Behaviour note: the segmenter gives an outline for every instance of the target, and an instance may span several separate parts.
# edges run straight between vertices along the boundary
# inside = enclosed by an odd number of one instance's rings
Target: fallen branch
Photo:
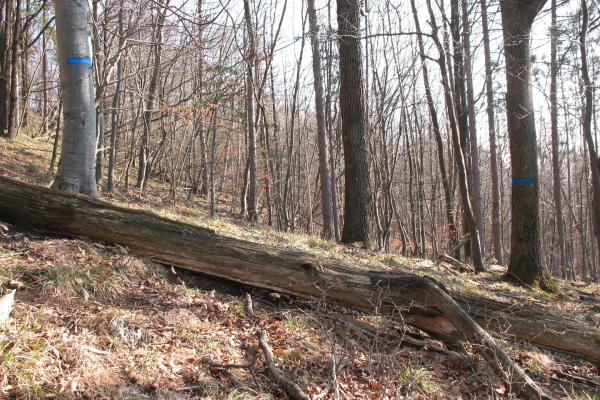
[[[465,354],[454,351],[424,340],[420,340],[407,334],[397,334],[379,331],[373,326],[346,315],[335,312],[329,312],[327,316],[346,324],[352,329],[359,333],[363,333],[373,338],[378,337],[388,342],[397,342],[404,343],[415,348],[424,349],[443,354],[456,359],[463,363],[470,363],[469,357]]]
[[[509,357],[496,343],[494,339],[478,325],[474,321],[463,309],[459,307],[451,297],[437,286],[432,284],[430,287],[431,292],[436,294],[432,299],[438,306],[463,334],[468,341],[473,344],[475,351],[482,356],[501,378],[510,391],[520,397],[528,399],[539,399],[550,400],[550,397],[544,394],[536,383],[518,366]]]
[[[301,390],[299,386],[287,378],[283,374],[276,365],[274,361],[274,357],[270,346],[267,341],[266,331],[262,330],[259,334],[259,344],[264,354],[269,374],[276,384],[280,386],[291,400],[310,400],[310,397]]]
[[[443,254],[438,257],[438,263],[443,263],[447,264],[461,272],[465,273],[466,272],[474,272],[474,268],[473,267],[458,260],[446,254]]]
[[[223,369],[252,369],[254,366],[257,358],[253,357],[247,364],[238,364],[230,363],[226,364],[220,363],[209,358],[205,359],[208,364],[210,368]]]

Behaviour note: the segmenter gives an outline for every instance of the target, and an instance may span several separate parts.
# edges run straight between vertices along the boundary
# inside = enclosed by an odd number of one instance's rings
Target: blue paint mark
[[[90,58],[84,57],[80,57],[82,58],[67,58],[66,61],[69,64],[81,64],[92,65],[92,62]]]
[[[535,185],[537,181],[536,178],[513,178],[512,181],[513,185],[518,184],[524,184],[531,185]]]

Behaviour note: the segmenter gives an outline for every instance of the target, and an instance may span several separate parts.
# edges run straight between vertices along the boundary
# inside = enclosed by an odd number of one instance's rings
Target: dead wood
[[[430,341],[422,340],[414,337],[406,333],[398,333],[384,332],[369,324],[358,320],[350,316],[335,312],[330,312],[326,315],[346,325],[359,334],[366,334],[372,339],[381,339],[388,343],[396,343],[405,344],[414,348],[427,350],[446,355],[466,364],[470,362],[469,357],[465,354],[445,348]]]
[[[271,348],[267,341],[266,331],[262,330],[259,334],[259,344],[264,354],[266,362],[267,369],[270,376],[277,385],[281,387],[291,400],[310,400],[310,397],[302,391],[299,386],[292,381],[285,377],[282,371],[276,366]]]
[[[438,258],[438,263],[444,263],[449,265],[460,272],[466,273],[467,272],[473,272],[475,271],[473,267],[454,258],[446,254],[441,254]]]
[[[374,310],[392,317],[401,311],[404,321],[450,344],[454,344],[466,339],[489,352],[486,359],[505,371],[504,378],[509,379],[515,370],[507,357],[498,356],[498,347],[489,336],[482,335],[480,325],[513,339],[529,341],[537,345],[581,357],[596,362],[600,361],[600,331],[574,320],[554,314],[546,309],[535,305],[501,302],[463,293],[451,293],[454,300],[431,279],[406,272],[390,273],[360,269],[338,260],[324,259],[302,252],[293,252],[275,247],[222,236],[211,230],[167,219],[149,212],[121,207],[79,195],[55,192],[49,189],[0,177],[0,219],[29,229],[77,237],[85,236],[95,240],[128,246],[132,254],[208,275],[305,298],[315,298],[358,310],[370,312]],[[516,386],[529,383],[519,378]]]

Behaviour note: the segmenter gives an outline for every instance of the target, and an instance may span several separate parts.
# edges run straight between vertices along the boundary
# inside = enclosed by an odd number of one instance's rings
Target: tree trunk
[[[246,60],[246,118],[248,141],[248,153],[249,177],[247,199],[247,205],[248,219],[255,222],[258,221],[257,197],[257,187],[258,183],[257,179],[256,154],[256,137],[254,119],[254,67],[256,60],[256,41],[254,27],[251,14],[249,0],[244,0],[244,15],[248,39],[248,46]]]
[[[317,22],[317,16],[314,0],[308,0],[308,14],[312,47],[312,56],[313,78],[315,94],[315,100],[317,127],[317,136],[318,142],[321,191],[323,226],[323,235],[326,240],[334,240],[333,212],[329,160],[329,144],[326,129],[322,71],[321,64],[320,47],[318,34],[319,30]]]
[[[204,86],[204,49],[202,17],[203,7],[203,0],[198,0],[197,5],[198,39],[200,45],[198,49],[198,62],[196,79],[197,81],[197,102],[195,110],[195,124],[196,134],[200,143],[200,175],[201,179],[200,186],[200,194],[207,197],[209,188],[209,174],[207,160],[206,138],[204,129],[205,105],[203,94]],[[193,190],[198,190],[198,182],[195,181]]]
[[[11,0],[8,0],[0,4],[0,135],[7,135],[7,123],[6,119],[8,102],[8,82],[9,78],[8,74],[9,70],[8,64],[9,60],[9,23],[10,11],[12,7]]]
[[[117,71],[115,91],[112,101],[111,110],[111,128],[110,141],[109,158],[107,185],[106,191],[108,193],[112,192],[114,185],[114,176],[117,157],[117,148],[118,142],[120,113],[118,109],[119,105],[119,99],[121,91],[121,86],[123,78],[124,60],[124,55],[120,54],[117,63]],[[123,21],[124,11],[124,0],[120,0],[119,6],[118,23],[119,40],[118,45],[119,49],[123,48],[125,42]]]
[[[427,0],[427,5],[433,32],[432,37],[438,51],[440,71],[442,75],[442,82],[444,89],[444,94],[451,133],[451,137],[454,153],[454,157],[457,169],[458,180],[464,214],[470,236],[473,261],[476,271],[480,272],[485,270],[481,253],[481,247],[479,241],[480,236],[471,205],[468,178],[464,155],[460,139],[459,128],[455,112],[455,104],[456,100],[452,98],[452,90],[450,86],[448,77],[450,72],[446,66],[443,49],[438,37],[437,31],[438,29],[430,0]]]
[[[29,91],[31,86],[29,82],[30,76],[29,70],[30,54],[27,50],[27,46],[31,39],[29,31],[31,24],[26,23],[26,18],[24,18],[19,22],[20,28],[20,33],[18,38],[21,51],[20,67],[21,77],[21,84],[19,96],[19,103],[18,107],[21,109],[20,118],[17,124],[17,136],[21,127],[26,127],[29,122],[28,101]],[[24,12],[26,17],[30,16],[32,11],[30,0],[25,0]]]
[[[589,12],[586,0],[581,0],[582,20],[582,25],[579,42],[581,58],[581,68],[585,103],[582,121],[582,126],[583,134],[587,144],[592,180],[592,202],[593,224],[592,229],[599,249],[600,249],[600,162],[593,138],[592,133],[591,125],[593,109],[593,85],[589,75],[586,42],[587,32],[589,21]]]
[[[59,62],[60,84],[63,107],[63,134],[61,156],[56,174],[51,188],[63,191],[82,193],[94,198],[99,197],[96,185],[95,168],[96,131],[92,61],[88,24],[89,18],[89,12],[87,4],[73,0],[56,0],[55,5],[56,33],[58,49],[57,56]]]
[[[42,76],[42,126],[42,137],[47,137],[49,128],[48,123],[49,116],[48,109],[49,102],[48,99],[48,62],[47,51],[48,53],[47,45],[48,39],[45,29],[42,35],[42,54],[41,58]],[[47,0],[43,0],[42,5],[43,9],[42,18],[43,23],[46,23],[47,17],[47,13],[46,8],[47,4]],[[1,103],[0,105],[0,115],[2,112]],[[1,45],[1,35],[0,33],[0,47]],[[1,56],[0,58],[0,69],[1,67]],[[0,16],[0,26],[2,24]],[[0,104],[2,100],[0,95]]]
[[[337,188],[336,161],[334,147],[334,123],[332,113],[332,104],[333,80],[332,76],[333,64],[333,38],[328,34],[327,55],[327,93],[325,101],[326,117],[330,159],[329,158],[330,170],[330,175],[332,202],[332,211],[335,241],[339,242],[341,239],[338,206]],[[334,31],[331,25],[331,0],[328,0],[327,8],[328,32]]]
[[[470,35],[471,37],[467,0],[462,0],[462,48],[464,52],[464,79],[466,82],[466,103],[468,120],[470,152],[472,192],[473,211],[478,230],[480,234],[480,253],[485,254],[485,227],[483,211],[483,198],[481,188],[481,175],[479,163],[479,150],[476,123],[474,92],[474,86],[472,72],[472,62],[470,42]]]
[[[416,7],[415,0],[411,0],[411,6],[417,34],[417,39],[422,66],[422,71],[426,97],[436,143],[437,149],[438,166],[440,170],[440,173],[444,195],[445,211],[449,232],[449,249],[455,248],[458,254],[454,254],[455,258],[460,258],[458,243],[458,233],[456,227],[454,215],[454,208],[452,203],[444,156],[444,147],[436,109],[429,81],[429,74],[426,62],[425,48],[421,34],[421,30]]]
[[[367,247],[371,247],[373,241],[370,224],[371,204],[370,182],[365,125],[365,110],[360,34],[360,22],[359,5],[356,0],[337,0],[337,12],[339,41],[340,97],[340,112],[342,120],[342,134],[344,150],[345,176],[344,226],[342,236],[342,243],[350,243],[361,242]]]
[[[534,112],[530,88],[531,75],[530,34],[532,23],[546,0],[501,0],[501,6],[506,64],[507,93],[506,98],[507,120],[512,172],[512,194],[511,203],[512,213],[511,236],[511,253],[508,273],[510,277],[529,285],[539,285],[543,287],[547,284],[541,256],[540,220],[538,154]]]
[[[555,220],[557,232],[560,260],[560,265],[554,270],[559,274],[562,269],[566,267],[566,256],[565,233],[564,221],[562,211],[562,203],[560,173],[559,144],[558,121],[557,86],[558,67],[557,60],[558,37],[557,16],[557,4],[556,0],[552,0],[551,11],[551,52],[550,77],[551,81],[550,86],[550,107],[551,129],[552,164],[553,186],[553,196],[555,208]]]
[[[491,55],[488,23],[487,4],[487,0],[480,0],[482,23],[482,30],[484,50],[485,68],[486,100],[487,100],[486,109],[487,113],[489,142],[492,196],[492,244],[494,257],[499,264],[504,265],[503,247],[502,222],[501,212],[502,208],[498,167],[498,158],[496,144],[496,124],[494,106],[494,96]]]
[[[213,108],[211,122],[210,161],[209,187],[210,199],[210,214],[211,218],[216,218],[216,204],[215,181],[215,176],[216,148],[216,142],[217,120],[217,110]]]
[[[19,55],[19,51],[21,8],[21,0],[15,0],[14,7],[13,22],[12,20],[13,28],[11,41],[10,82],[10,87],[9,104],[7,120],[7,127],[8,137],[11,139],[15,139],[18,132],[19,117],[18,119],[19,97],[18,89]]]
[[[152,126],[153,114],[161,71],[162,47],[162,36],[166,15],[166,10],[161,10],[159,6],[155,8],[158,15],[153,26],[153,37],[154,57],[148,91],[148,95],[144,102],[143,127],[143,131],[141,144],[138,155],[138,170],[137,185],[140,189],[140,193],[144,192],[148,177],[150,157],[150,136],[152,132]]]
[[[58,155],[59,139],[60,141],[61,123],[62,101],[61,96],[59,91],[57,112],[56,119],[56,124],[55,137],[53,142],[53,146],[51,159],[49,169],[49,173],[53,175],[55,170],[56,162]]]

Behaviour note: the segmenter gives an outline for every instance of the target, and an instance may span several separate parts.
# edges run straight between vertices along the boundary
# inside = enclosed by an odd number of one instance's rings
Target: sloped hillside
[[[281,388],[270,379],[256,335],[260,330],[266,331],[278,366],[312,398],[503,398],[510,396],[486,365],[475,357],[469,359],[405,325],[376,314],[361,314],[315,301],[308,301],[206,278],[132,256],[126,248],[78,239],[40,236],[3,223],[0,229],[0,284],[4,293],[13,288],[17,290],[15,307],[10,321],[0,332],[0,395],[9,398],[191,398],[224,399],[285,398]],[[309,236],[279,233],[234,218],[223,203],[217,219],[209,220],[205,202],[199,198],[173,205],[160,183],[153,182],[147,195],[140,200],[135,190],[120,189],[108,199],[123,205],[149,209],[169,217],[209,227],[224,235],[319,254],[371,268],[390,270],[406,270],[434,277],[455,290],[507,301],[536,304],[576,317],[589,326],[600,326],[599,287],[561,283],[557,294],[546,294],[508,285],[501,280],[501,271],[477,275],[458,271],[452,264],[399,257],[331,244]],[[513,358],[556,398],[597,398],[600,376],[591,364],[524,344],[504,343]],[[1,141],[0,174],[35,183],[48,183],[49,143],[22,138],[13,143]]]

